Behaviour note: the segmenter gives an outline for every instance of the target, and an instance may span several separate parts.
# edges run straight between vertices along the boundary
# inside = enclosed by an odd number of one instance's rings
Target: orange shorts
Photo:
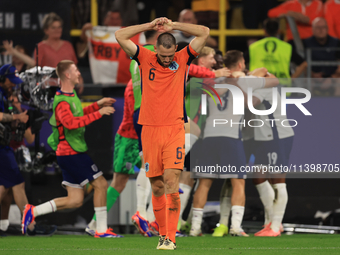
[[[141,138],[142,142],[143,154],[145,165],[146,176],[151,177],[162,176],[165,169],[178,169],[183,170],[184,164],[185,152],[184,148],[185,142],[185,132],[183,124],[176,124],[178,125],[166,126],[143,126]]]

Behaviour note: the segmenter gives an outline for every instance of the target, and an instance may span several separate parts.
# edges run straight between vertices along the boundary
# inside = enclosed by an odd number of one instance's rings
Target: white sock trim
[[[245,208],[246,207],[242,206],[235,205],[231,207],[232,214],[231,221],[231,228],[238,230],[242,227],[241,226],[243,218]]]
[[[192,229],[198,230],[196,229],[201,229],[201,225],[203,216],[203,208],[193,208],[192,213],[193,211],[192,222]]]
[[[96,215],[96,229],[98,233],[105,233],[107,229],[107,207],[105,206],[103,207],[96,207],[94,208]]]
[[[272,221],[273,211],[273,207],[275,196],[274,190],[270,183],[267,181],[264,182],[255,186],[257,189],[258,190],[261,201],[264,207],[265,215],[265,220],[264,224],[266,225],[270,223]]]
[[[272,221],[271,228],[274,232],[278,232],[280,229],[281,224],[283,219],[286,207],[288,200],[288,196],[287,192],[286,185],[285,183],[279,183],[277,184],[273,184],[273,187],[276,192],[277,196],[274,203],[273,208],[273,217]]]
[[[193,147],[194,143],[198,140],[198,137],[195,135],[190,133],[186,133],[185,136],[185,155],[187,155],[192,147]]]
[[[35,217],[42,215],[43,215],[58,211],[57,210],[57,207],[55,201],[53,200],[51,200],[35,207],[33,212]]]
[[[190,196],[191,189],[192,189],[189,185],[181,183],[179,183],[179,187],[183,190],[183,194],[180,194],[180,202],[181,204],[180,215],[179,219],[182,219],[182,214],[186,207]]]
[[[146,173],[144,168],[140,168],[140,171],[137,177],[136,182],[136,189],[137,197],[136,195],[137,201],[137,210],[143,218],[147,218],[146,207],[148,198],[151,191],[151,185],[149,180],[150,179],[146,177]]]

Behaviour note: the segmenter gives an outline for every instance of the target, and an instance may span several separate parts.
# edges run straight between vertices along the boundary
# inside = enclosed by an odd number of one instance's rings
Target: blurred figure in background
[[[250,72],[258,68],[265,67],[269,73],[273,74],[279,78],[284,78],[280,80],[282,85],[290,86],[291,83],[290,78],[290,63],[292,62],[297,65],[295,72],[292,76],[292,78],[296,78],[300,76],[307,66],[307,62],[299,55],[296,52],[290,44],[283,41],[277,38],[279,30],[279,22],[275,19],[267,19],[264,23],[264,28],[266,37],[254,43],[249,46],[249,66]]]
[[[313,36],[310,37],[304,40],[304,44],[305,48],[323,48],[328,50],[312,50],[312,61],[335,61],[340,59],[340,51],[331,50],[327,48],[340,48],[340,40],[329,35],[328,31],[328,27],[326,19],[322,18],[316,18],[313,22],[312,26],[313,30]],[[312,78],[326,78],[330,77],[335,78],[340,78],[340,66],[312,66]]]
[[[323,3],[319,0],[291,0],[283,3],[276,7],[269,10],[268,15],[269,18],[276,18],[289,16],[293,18],[296,22],[297,28],[301,39],[309,38],[312,34],[312,29],[311,25],[314,19],[318,17],[323,17]],[[293,36],[292,32],[288,24],[287,23],[286,33],[287,39],[292,45]]]
[[[336,38],[340,39],[340,14],[339,16],[340,10],[340,1],[336,0],[328,0],[324,5],[324,17],[326,18],[328,25],[329,31],[329,35]]]
[[[185,9],[180,12],[178,20],[179,22],[191,24],[198,24],[195,14],[192,10],[188,9]],[[175,38],[177,43],[181,42],[185,42],[189,43],[196,37],[192,35],[191,34],[179,31],[175,31],[173,34]],[[218,46],[217,41],[213,38],[209,36],[206,45],[210,47],[215,48]],[[218,18],[218,13],[217,16]]]
[[[62,33],[63,20],[56,13],[52,12],[46,15],[45,15],[42,21],[42,27],[45,35],[43,40],[38,44],[38,52],[34,49],[34,58],[31,58],[23,53],[13,48],[13,43],[11,42],[4,41],[4,46],[9,54],[11,54],[28,65],[29,66],[36,66],[37,64],[42,67],[47,66],[55,68],[61,60],[70,60],[77,64],[78,62],[75,52],[71,43],[67,41],[61,39]],[[77,91],[80,95],[83,91],[83,82],[81,78],[77,87]],[[38,63],[35,62],[38,56]]]
[[[33,66],[31,61],[32,59],[28,56],[24,46],[20,45],[15,45],[17,46],[13,47],[13,41],[3,41],[3,46],[6,51],[1,54],[7,55],[11,55],[12,57],[12,65],[14,65],[18,71],[19,73],[23,72]]]

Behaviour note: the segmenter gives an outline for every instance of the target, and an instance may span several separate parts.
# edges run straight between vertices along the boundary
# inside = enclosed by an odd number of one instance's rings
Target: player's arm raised
[[[125,52],[131,57],[135,55],[137,51],[137,45],[129,39],[142,32],[144,32],[150,30],[157,30],[157,27],[161,21],[162,18],[158,18],[149,23],[145,23],[140,25],[131,26],[120,29],[115,32],[115,36],[117,41]]]
[[[178,30],[194,35],[195,37],[190,43],[191,46],[194,51],[198,53],[203,49],[209,36],[209,32],[210,32],[209,28],[201,25],[188,24],[188,23],[173,22],[173,26],[172,26],[174,30]]]

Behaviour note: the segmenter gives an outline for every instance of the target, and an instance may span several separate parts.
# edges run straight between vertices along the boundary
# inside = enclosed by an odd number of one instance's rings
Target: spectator
[[[129,70],[131,60],[121,48],[119,44],[112,38],[112,41],[108,41],[102,40],[98,43],[103,46],[109,48],[117,54],[113,54],[111,58],[104,56],[106,62],[102,65],[100,70],[109,70],[104,75],[98,74],[98,70],[98,65],[91,65],[92,77],[95,83],[109,84],[114,83],[127,84],[131,77]],[[86,32],[93,29],[92,23],[86,23],[82,29],[82,33],[80,38],[82,42],[77,44],[77,53],[79,58],[85,57],[88,49],[87,41],[94,38],[88,38]],[[104,22],[104,26],[109,27],[117,27],[117,29],[122,26],[122,21],[120,12],[114,9],[107,12]],[[133,37],[132,41],[137,44],[141,44],[146,41],[144,41],[144,35],[141,33]],[[106,95],[111,94],[112,90],[105,85],[103,92]],[[109,63],[118,62],[119,64],[113,67],[107,67]],[[111,34],[114,39],[113,34],[115,28],[111,28],[113,29],[108,30]],[[97,69],[92,67],[94,66],[97,67]]]
[[[39,66],[45,66],[56,67],[58,63],[62,60],[70,60],[76,63],[78,62],[73,48],[71,43],[67,41],[61,40],[63,20],[56,14],[52,12],[46,15],[45,16],[42,22],[45,35],[44,40],[38,44],[38,62]],[[34,54],[33,66],[36,65],[35,61],[37,53],[35,49]]]
[[[189,9],[185,9],[180,12],[178,20],[179,22],[191,24],[197,24],[197,21],[195,15],[193,11]],[[176,42],[185,42],[189,43],[196,37],[192,35],[191,34],[180,31],[177,31],[173,33],[173,34],[176,40]],[[207,39],[206,45],[210,47],[215,48],[218,46],[216,40],[209,36],[208,41]]]
[[[325,48],[323,49],[332,48],[340,48],[340,40],[329,35],[328,32],[328,28],[326,19],[322,18],[318,18],[313,21],[312,27],[313,31],[313,36],[309,38],[304,40],[304,44],[305,48]],[[330,77],[335,78],[340,78],[340,66],[312,66],[312,78],[326,78]],[[331,50],[312,50],[312,61],[335,61],[340,59],[340,52]]]
[[[5,40],[7,41],[3,41],[3,46],[6,51],[2,53],[5,55],[11,55],[12,57],[12,65],[14,65],[18,71],[20,73],[31,67],[33,63],[32,58],[28,56],[24,47],[20,45],[15,45],[17,46],[13,47],[13,41],[9,41]]]
[[[71,43],[67,41],[61,39],[63,21],[57,14],[52,12],[46,15],[42,21],[42,24],[45,35],[43,40],[38,45],[38,64],[36,61],[37,53],[35,49],[34,54],[34,58],[31,58],[23,53],[15,49],[12,42],[4,41],[3,45],[6,49],[7,54],[11,54],[18,58],[29,66],[36,66],[37,64],[40,66],[47,66],[55,68],[61,60],[71,60],[78,63],[75,52]],[[81,78],[80,84],[77,89],[79,94],[81,94],[83,90],[83,83]]]
[[[336,38],[340,39],[340,1],[338,0],[328,0],[325,4],[324,11],[324,15],[327,21],[329,30],[329,35]]]
[[[82,29],[82,33],[80,37],[80,41],[77,45],[77,57],[82,58],[86,56],[88,51],[87,44],[87,39],[86,32],[87,30],[91,30],[93,29],[93,25],[91,23],[87,23],[83,25]],[[103,21],[103,26],[122,26],[122,19],[119,11],[115,10],[111,10],[107,12]]]
[[[122,16],[122,25],[124,26],[128,26],[138,24],[138,13],[136,0],[115,0],[113,3],[112,8],[119,10]]]
[[[23,72],[30,67],[23,61],[19,58],[14,55],[12,57],[12,65],[14,65],[15,66],[19,73]],[[28,56],[25,48],[21,45],[17,45],[13,48],[16,50],[23,54],[24,54]]]
[[[268,11],[268,18],[275,18],[289,16],[295,19],[298,31],[301,39],[306,39],[312,35],[312,30],[311,25],[314,19],[318,17],[323,17],[323,3],[319,0],[290,0]],[[286,31],[287,39],[292,45],[293,36],[292,31],[287,23],[287,29]]]

